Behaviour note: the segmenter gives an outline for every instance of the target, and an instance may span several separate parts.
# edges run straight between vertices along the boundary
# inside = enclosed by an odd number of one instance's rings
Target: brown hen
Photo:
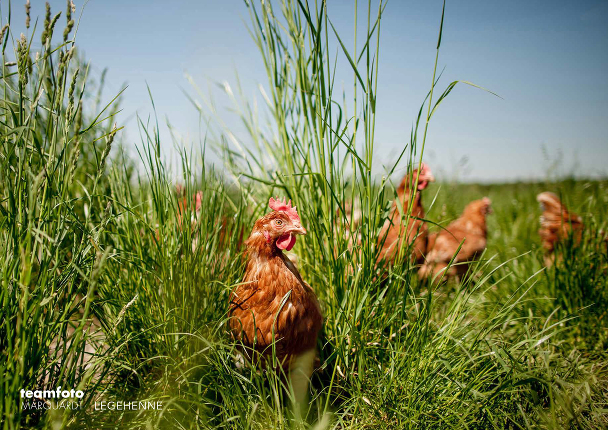
[[[469,264],[477,259],[486,248],[487,236],[486,216],[491,212],[491,202],[489,198],[485,197],[470,203],[466,206],[461,217],[449,224],[445,230],[429,235],[427,253],[425,261],[419,272],[419,276],[424,277],[438,274],[446,268],[462,242],[462,246],[454,259],[453,264],[447,271],[446,276],[450,277],[463,275],[467,272]]]
[[[195,253],[201,241],[205,243],[205,239],[201,237],[200,229],[197,226],[201,220],[203,192],[198,190],[192,197],[192,202],[188,199],[184,185],[176,184],[176,193],[178,200],[177,212],[176,217],[178,230],[183,231],[187,224],[184,223],[184,219],[190,215],[190,227],[192,234],[192,252]],[[217,237],[220,249],[223,250],[230,248],[231,242],[228,241],[236,239],[236,249],[241,249],[244,239],[245,232],[242,226],[236,225],[234,218],[222,215],[220,227]],[[232,234],[235,228],[238,228],[237,235]],[[157,240],[161,239],[157,229]]]
[[[192,204],[191,206],[183,186],[179,184],[176,187],[176,193],[178,198],[177,215],[177,223],[180,229],[182,228],[183,218],[190,212],[190,220],[193,225],[196,222],[200,216],[203,195],[202,191],[198,191],[193,195]]]
[[[274,210],[256,221],[251,234],[245,243],[248,260],[245,275],[242,283],[238,285],[232,296],[230,311],[230,327],[235,338],[239,339],[247,349],[247,353],[259,354],[267,360],[271,355],[273,340],[277,358],[285,370],[292,372],[298,365],[306,380],[311,375],[317,339],[323,320],[319,304],[315,294],[311,287],[304,281],[295,265],[283,254],[283,250],[291,250],[295,244],[297,235],[303,235],[307,232],[302,226],[295,207],[291,207],[291,203],[280,202],[271,198],[269,206]],[[302,364],[301,356],[306,358]]]
[[[397,198],[394,202],[391,217],[380,232],[380,238],[386,237],[379,257],[392,262],[396,256],[404,240],[413,245],[413,259],[420,263],[427,246],[427,234],[428,228],[423,220],[425,213],[421,198],[421,192],[427,187],[429,182],[433,182],[435,179],[428,165],[423,162],[418,176],[418,169],[414,169],[411,174],[406,174],[402,180],[397,190]],[[411,203],[412,207],[411,216],[407,226],[402,225],[402,214],[406,214]],[[417,189],[412,193],[417,175],[418,177]],[[409,202],[413,195],[413,201]]]
[[[543,213],[540,219],[541,228],[539,229],[542,245],[546,252],[544,259],[545,265],[549,266],[553,264],[555,258],[554,251],[557,243],[568,237],[572,232],[575,243],[580,242],[584,225],[581,217],[574,213],[569,211],[562,203],[556,194],[549,192],[538,193],[537,200],[541,206]]]

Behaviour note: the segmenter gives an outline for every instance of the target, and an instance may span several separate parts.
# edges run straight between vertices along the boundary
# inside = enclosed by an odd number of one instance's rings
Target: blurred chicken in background
[[[454,257],[453,263],[447,270],[445,277],[460,277],[466,274],[471,262],[476,261],[486,248],[487,240],[487,231],[486,216],[492,212],[490,199],[486,196],[482,199],[473,201],[466,206],[460,218],[454,221],[445,229],[429,235],[428,240],[427,252],[424,263],[419,271],[419,276],[423,278],[436,275],[445,269]]]
[[[544,260],[546,266],[550,266],[554,263],[555,257],[555,248],[557,244],[572,235],[575,244],[580,243],[584,226],[581,217],[574,213],[569,211],[562,203],[557,195],[551,192],[544,192],[537,195],[537,200],[540,204],[543,211],[540,220],[540,226],[539,233],[542,245],[546,252]]]
[[[427,233],[428,229],[423,219],[425,215],[421,194],[423,190],[427,188],[428,184],[435,181],[432,171],[426,163],[422,163],[420,170],[414,169],[410,174],[406,174],[397,189],[397,198],[394,202],[391,217],[385,224],[380,234],[381,239],[386,237],[382,247],[380,257],[393,262],[404,241],[412,245],[412,255],[414,261],[421,262],[427,246]],[[402,225],[403,217],[408,211],[411,204],[411,213],[407,226]]]

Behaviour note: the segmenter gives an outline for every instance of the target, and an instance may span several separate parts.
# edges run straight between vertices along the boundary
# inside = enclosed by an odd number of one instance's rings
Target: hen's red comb
[[[271,197],[269,201],[269,207],[275,211],[281,211],[286,212],[289,218],[293,221],[299,222],[300,219],[295,206],[292,208],[290,199],[287,203],[285,197],[282,202],[278,197],[275,199]]]

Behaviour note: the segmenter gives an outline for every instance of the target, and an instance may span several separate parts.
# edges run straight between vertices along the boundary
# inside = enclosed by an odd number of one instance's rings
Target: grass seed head
[[[46,39],[42,42],[46,45],[44,46],[50,47],[50,45],[54,29],[54,27],[59,18],[62,12],[58,12],[53,18],[50,22],[49,26],[48,27],[46,35]]]
[[[5,24],[0,31],[0,44],[3,40],[6,32],[9,27],[9,24]]]
[[[31,18],[30,15],[31,7],[30,0],[27,0],[25,5],[26,17],[26,28],[30,29],[30,22]]]
[[[31,60],[29,54],[27,40],[23,32],[18,43],[17,51],[18,57],[18,65],[19,75],[20,81],[23,86],[27,85],[29,77],[28,78],[28,73],[31,69]]]
[[[76,69],[73,74],[72,80],[70,86],[68,93],[67,121],[68,120],[72,117],[73,113],[74,105],[74,93],[76,85],[77,79],[79,73],[79,69]]]
[[[69,35],[72,30],[74,25],[74,21],[72,18],[72,14],[74,7],[74,3],[70,0],[67,1],[66,16],[66,26],[63,33],[63,37],[64,43],[67,42]]]
[[[112,130],[108,136],[106,142],[106,147],[102,155],[100,166],[100,172],[103,172],[106,162],[108,156],[111,150],[113,140],[117,131],[117,127],[115,123],[112,129]]]
[[[41,41],[43,46],[45,46],[48,38],[49,36],[49,28],[51,20],[51,8],[49,2],[46,2],[46,9],[44,25],[43,30],[41,36]]]

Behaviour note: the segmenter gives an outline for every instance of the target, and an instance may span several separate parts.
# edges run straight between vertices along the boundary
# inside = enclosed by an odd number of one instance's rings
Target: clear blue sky
[[[544,146],[552,160],[563,154],[562,170],[586,176],[608,176],[608,1],[499,1],[495,0],[447,1],[440,65],[446,68],[440,88],[457,79],[468,80],[498,93],[503,100],[471,87],[458,87],[439,110],[431,125],[425,158],[439,175],[467,180],[497,181],[543,177],[549,164],[543,155]],[[146,117],[151,110],[146,85],[150,85],[160,117],[166,116],[188,141],[198,140],[198,115],[180,89],[193,93],[183,74],[188,71],[203,88],[210,82],[233,81],[237,70],[248,94],[256,95],[256,82],[267,83],[260,57],[244,25],[249,23],[248,13],[242,0],[158,1],[90,0],[85,8],[76,43],[98,70],[108,66],[109,92],[119,92],[122,82],[129,82],[123,104],[128,140],[137,140],[134,112]],[[438,0],[390,0],[382,21],[377,127],[378,158],[387,160],[407,142],[411,126],[430,83],[442,3]],[[354,1],[330,0],[330,17],[341,31],[351,33]],[[33,0],[32,15],[44,16],[43,1]],[[54,11],[64,10],[65,1],[50,1]],[[458,167],[463,156],[469,159],[464,169]],[[172,143],[164,143],[165,151],[172,151]],[[84,4],[76,0],[77,15]]]

